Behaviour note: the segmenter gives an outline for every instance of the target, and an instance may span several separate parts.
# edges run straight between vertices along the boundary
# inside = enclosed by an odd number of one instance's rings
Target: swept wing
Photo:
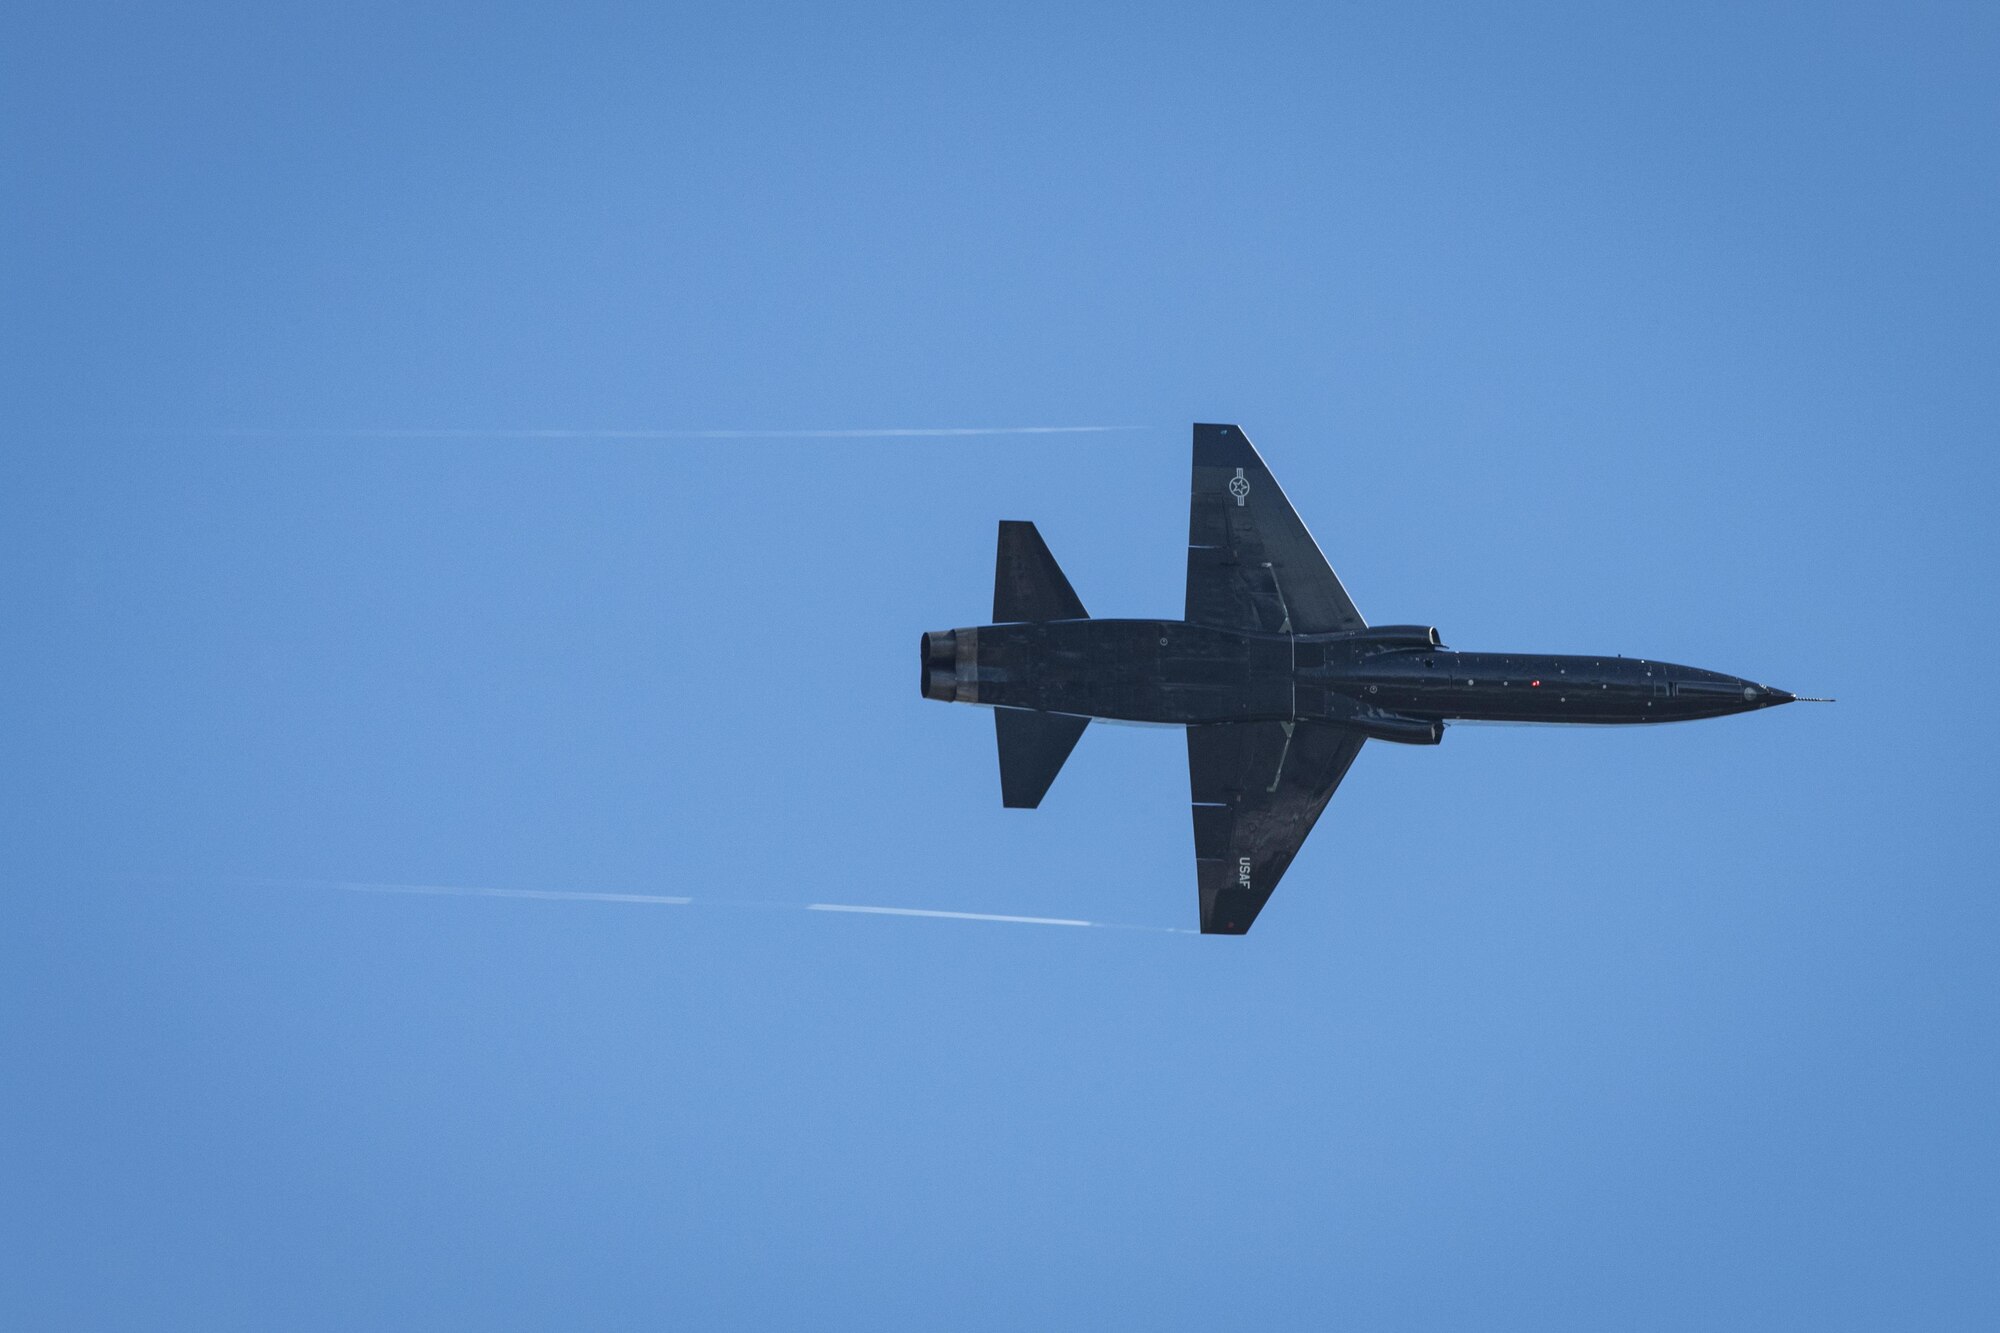
[[[1295,510],[1239,426],[1197,423],[1193,429],[1193,458],[1185,619],[1191,623],[1274,633],[1314,634],[1362,629],[1366,624]]]

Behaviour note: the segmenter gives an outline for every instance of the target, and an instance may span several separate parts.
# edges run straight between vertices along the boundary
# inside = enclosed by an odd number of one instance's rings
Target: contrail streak
[[[821,429],[600,429],[576,428],[516,429],[445,428],[311,428],[289,429],[259,428],[179,428],[158,432],[170,436],[253,439],[311,438],[337,439],[477,440],[481,439],[607,441],[958,438],[1008,436],[1121,433],[1146,429],[1138,426],[1102,425],[1036,425],[988,427],[900,427]]]
[[[372,894],[494,898],[520,900],[730,908],[760,910],[788,910],[1023,925],[1142,931],[1155,933],[1192,934],[1197,932],[1181,928],[1048,917],[858,904],[764,902],[622,892],[524,889],[478,886],[264,878],[246,878],[230,882],[270,888],[318,888]]]
[[[332,886],[351,892],[480,897],[557,901],[579,901],[686,906],[694,901],[688,897],[627,893],[514,889],[495,887],[364,883],[348,882]]]
[[[835,912],[1009,923],[1077,927],[1092,927],[1095,923],[1086,920],[976,913],[955,911],[841,904],[813,903],[804,905],[807,911]]]

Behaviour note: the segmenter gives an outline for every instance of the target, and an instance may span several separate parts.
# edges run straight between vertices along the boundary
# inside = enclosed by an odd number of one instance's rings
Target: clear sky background
[[[2000,1320],[1994,714],[2000,24],[1990,6],[695,7],[10,6],[0,47],[0,647],[0,1323],[16,1329],[989,1328],[1985,1328]],[[1176,731],[1092,727],[1039,812],[1002,811],[989,716],[918,698],[918,633],[987,618],[996,519],[1033,518],[1094,613],[1180,613],[1190,421],[1242,422],[1372,620],[1435,623],[1457,648],[1624,652],[1717,668],[1841,702],[1657,730],[1456,729],[1437,750],[1371,744],[1249,938],[808,914],[821,900],[1191,928],[1197,920],[1183,742]],[[1137,426],[1119,434],[902,439],[531,440],[477,431],[1039,426]],[[691,896],[693,906],[341,892],[341,881]]]

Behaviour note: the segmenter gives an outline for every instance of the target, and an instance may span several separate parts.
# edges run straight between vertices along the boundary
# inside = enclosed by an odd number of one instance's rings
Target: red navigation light
[[[1541,683],[1539,679],[1531,681],[1531,686],[1538,687]]]

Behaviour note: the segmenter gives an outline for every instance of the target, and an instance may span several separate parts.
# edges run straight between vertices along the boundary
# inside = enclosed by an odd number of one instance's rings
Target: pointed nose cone
[[[1747,703],[1753,707],[1770,707],[1794,702],[1796,698],[1792,693],[1766,686],[1747,684],[1744,690],[1744,697]]]

